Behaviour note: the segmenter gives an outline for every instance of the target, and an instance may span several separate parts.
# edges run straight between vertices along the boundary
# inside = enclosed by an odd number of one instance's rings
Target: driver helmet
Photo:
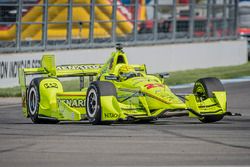
[[[123,81],[133,77],[136,77],[136,72],[133,66],[127,65],[125,64],[123,65],[119,68],[118,73],[120,80]]]

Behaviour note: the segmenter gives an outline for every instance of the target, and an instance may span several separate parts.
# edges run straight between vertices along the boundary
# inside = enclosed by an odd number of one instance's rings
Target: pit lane
[[[228,94],[228,110],[233,113],[239,113],[243,116],[227,116],[220,122],[209,124],[204,124],[195,119],[191,119],[187,117],[173,117],[165,119],[161,119],[152,124],[116,124],[109,126],[95,126],[91,125],[86,122],[64,122],[54,125],[45,124],[41,125],[32,124],[30,120],[23,118],[21,111],[21,106],[19,102],[9,104],[7,103],[0,105],[0,166],[23,166],[27,167],[32,166],[115,166],[156,166],[181,165],[250,165],[250,82],[241,82],[243,83],[224,84]],[[173,90],[176,92],[191,92],[192,88]]]

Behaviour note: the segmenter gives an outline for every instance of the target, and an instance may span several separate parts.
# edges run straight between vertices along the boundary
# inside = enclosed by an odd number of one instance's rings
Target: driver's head
[[[137,76],[136,75],[136,73],[134,67],[129,65],[123,64],[125,65],[122,65],[119,69],[118,73],[119,73],[120,80],[123,81],[129,78]]]

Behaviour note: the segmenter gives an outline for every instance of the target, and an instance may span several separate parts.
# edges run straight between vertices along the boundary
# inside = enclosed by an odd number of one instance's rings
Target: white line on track
[[[230,79],[221,79],[221,81],[223,84],[232,83],[237,83],[250,81],[250,76],[245,76],[245,77]],[[172,86],[169,87],[172,89],[178,89],[185,88],[189,88],[194,86],[194,83],[190,83],[188,84],[184,84]]]
[[[12,104],[0,105],[0,109],[10,108],[11,107],[17,107],[21,106],[21,103],[17,104]]]

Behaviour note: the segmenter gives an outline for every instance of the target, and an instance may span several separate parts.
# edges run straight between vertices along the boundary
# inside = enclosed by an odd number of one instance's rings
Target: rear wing
[[[22,93],[25,93],[26,89],[26,79],[27,75],[41,75],[44,77],[69,77],[80,76],[78,77],[85,76],[94,76],[98,75],[100,70],[103,65],[99,64],[84,64],[68,65],[64,65],[56,66],[55,63],[55,56],[53,55],[43,55],[41,62],[41,67],[37,68],[20,68],[19,71],[19,85],[20,83]]]
[[[64,65],[56,66],[56,76],[58,77],[62,77],[79,76],[94,76],[98,75],[102,66],[101,64],[75,64],[73,65]]]
[[[19,72],[24,73],[22,74],[26,75],[45,74],[49,76],[61,77],[72,76],[94,76],[98,74],[100,69],[103,66],[100,64],[80,64],[68,65],[64,65],[56,66],[55,63],[55,56],[53,55],[43,55],[41,62],[41,67],[37,68],[25,68],[19,69]]]

